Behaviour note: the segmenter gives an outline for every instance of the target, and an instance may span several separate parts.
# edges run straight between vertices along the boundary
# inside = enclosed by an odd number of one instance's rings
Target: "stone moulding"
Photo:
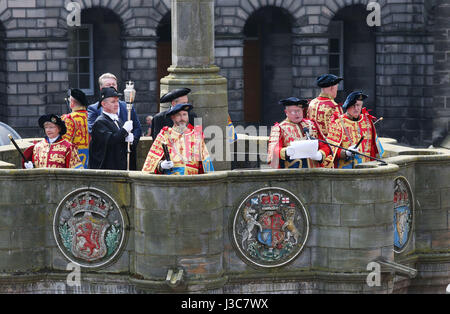
[[[86,281],[80,291],[89,292],[89,285],[113,286],[119,277],[125,292],[226,292],[249,291],[254,283],[264,283],[269,292],[284,292],[275,288],[277,283],[298,283],[294,291],[338,292],[341,286],[356,293],[367,292],[394,292],[392,275],[383,274],[382,286],[372,291],[365,284],[366,265],[380,254],[390,260],[407,264],[419,270],[418,278],[409,281],[414,289],[427,289],[419,271],[431,263],[439,265],[423,275],[438,288],[445,275],[442,271],[450,262],[448,248],[445,244],[447,231],[442,225],[439,212],[447,213],[445,201],[450,187],[447,174],[450,170],[450,150],[415,150],[403,147],[387,158],[388,166],[369,163],[355,170],[325,169],[275,169],[221,171],[199,176],[173,176],[151,175],[136,171],[79,170],[63,169],[0,169],[0,233],[4,240],[0,241],[0,291],[9,292],[14,281],[33,292],[38,292],[36,282],[49,281],[51,289],[61,286],[68,291],[64,281],[67,261],[53,238],[53,219],[56,208],[70,193],[83,188],[99,189],[112,197],[129,218],[127,230],[129,234],[122,252],[112,261],[99,268],[84,268]],[[252,266],[241,259],[233,245],[229,221],[233,219],[233,212],[249,194],[264,188],[281,188],[292,192],[302,203],[310,215],[311,231],[301,252],[289,262],[278,267],[266,268]],[[420,214],[412,231],[415,235],[402,253],[394,254],[393,231],[393,180],[401,175],[407,178],[415,197],[421,202]],[[165,280],[168,265],[179,267],[186,264],[183,284],[175,288],[168,286]],[[343,184],[365,195],[340,195],[346,191]],[[184,198],[181,194],[190,190],[192,197]],[[58,280],[52,278],[55,273],[61,274]],[[412,151],[412,154],[398,154],[402,151]],[[433,225],[439,225],[440,230],[434,230]],[[22,278],[16,274],[30,274]],[[18,154],[12,149],[11,154]]]

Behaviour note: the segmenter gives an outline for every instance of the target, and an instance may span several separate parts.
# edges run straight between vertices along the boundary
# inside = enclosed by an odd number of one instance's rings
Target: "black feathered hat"
[[[180,111],[188,111],[188,112],[193,108],[192,104],[188,103],[181,103],[175,105],[167,111],[166,116],[166,117],[170,117]]]
[[[79,102],[81,106],[87,107],[89,106],[85,93],[79,89],[75,88],[71,89],[69,89],[67,93],[68,97],[72,96],[74,98]]]
[[[360,91],[357,91],[350,93],[345,101],[343,107],[341,108],[345,109],[349,109],[347,108],[355,104],[357,100],[361,100],[361,101],[369,97],[367,96],[369,95],[362,94],[364,93]]]
[[[307,107],[308,105],[308,100],[306,99],[301,99],[294,97],[288,97],[290,98],[283,99],[279,101],[279,104],[285,106],[292,106],[294,105],[303,107]]]
[[[344,79],[342,78],[332,74],[325,74],[320,76],[319,76],[316,81],[317,82],[317,86],[321,88],[324,88],[336,85],[337,84]]]
[[[171,91],[163,95],[160,99],[160,103],[172,102],[174,100],[178,98],[186,95],[191,92],[191,89],[187,88],[180,88]]]
[[[38,123],[41,128],[44,129],[44,126],[45,122],[50,122],[55,124],[60,127],[61,131],[60,132],[60,136],[64,135],[67,131],[67,129],[64,121],[58,116],[54,114],[47,114],[42,116],[38,119]]]

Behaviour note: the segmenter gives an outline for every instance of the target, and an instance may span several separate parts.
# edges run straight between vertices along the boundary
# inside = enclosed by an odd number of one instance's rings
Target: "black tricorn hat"
[[[189,103],[181,103],[175,105],[168,110],[166,114],[166,117],[170,117],[180,111],[187,111],[189,112],[193,107],[193,105]]]
[[[279,104],[285,106],[293,106],[293,105],[305,107],[308,106],[308,100],[306,99],[301,99],[294,97],[288,97],[290,98],[283,99],[279,101]]]
[[[343,78],[332,74],[325,74],[320,76],[319,76],[316,81],[318,87],[323,88],[329,87],[338,84],[341,80],[342,82]]]
[[[117,90],[113,87],[106,87],[101,89],[100,98],[98,105],[98,109],[102,108],[101,107],[101,104],[104,99],[112,97],[118,97],[122,96],[122,94],[117,92]]]
[[[67,94],[69,97],[71,96],[77,100],[80,104],[81,105],[85,107],[88,107],[89,104],[88,103],[85,93],[79,89],[75,88],[68,90]]]
[[[363,92],[359,91],[354,91],[348,95],[342,107],[344,109],[346,109],[351,106],[355,104],[357,100],[361,100],[361,101],[369,97],[368,96],[368,95],[363,94]]]
[[[43,115],[38,119],[38,123],[41,128],[44,129],[44,126],[45,122],[50,122],[55,124],[60,127],[60,136],[64,135],[67,131],[67,129],[64,121],[58,116],[54,114],[45,114],[47,115]]]
[[[187,88],[180,88],[171,91],[163,95],[160,99],[160,103],[163,103],[170,102],[178,98],[186,95],[191,92],[191,89]]]

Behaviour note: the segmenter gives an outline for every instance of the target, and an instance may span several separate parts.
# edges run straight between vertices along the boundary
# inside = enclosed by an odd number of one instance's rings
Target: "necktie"
[[[119,124],[119,120],[117,117],[113,119],[114,122],[118,128],[119,130],[120,128]]]

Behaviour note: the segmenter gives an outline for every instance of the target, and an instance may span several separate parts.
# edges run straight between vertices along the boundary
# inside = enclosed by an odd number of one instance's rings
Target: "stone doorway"
[[[344,102],[347,95],[356,90],[361,90],[369,96],[364,105],[369,109],[374,110],[370,113],[375,114],[376,104],[376,42],[373,27],[369,27],[366,22],[367,12],[366,8],[361,5],[355,5],[344,8],[337,13],[329,25],[329,64],[330,72],[344,77],[344,81],[340,86],[340,90],[336,99],[339,102]],[[340,68],[339,73],[336,73],[336,68]]]
[[[292,79],[292,28],[291,17],[285,10],[275,7],[268,6],[260,9],[249,17],[244,28],[244,116],[246,124],[270,126],[283,119],[283,109],[277,104],[280,99],[292,96],[293,77]]]
[[[112,10],[103,8],[90,8],[82,11],[81,18],[82,28],[77,33],[69,37],[69,51],[74,44],[80,47],[73,47],[74,53],[69,52],[69,60],[75,56],[75,61],[69,64],[69,83],[71,88],[75,87],[82,88],[85,92],[90,103],[98,101],[100,92],[98,82],[99,76],[108,72],[114,74],[117,78],[119,92],[125,88],[122,84],[122,44],[121,40],[122,30],[122,23],[120,19]],[[78,76],[78,84],[76,84],[76,76]],[[87,58],[89,57],[89,64]]]
[[[158,26],[157,31],[157,82],[156,86],[157,92],[157,112],[160,112],[160,105],[159,100],[161,96],[160,93],[160,80],[170,73],[166,70],[171,66],[172,62],[171,55],[172,55],[171,42],[171,12],[168,12],[161,20]]]

